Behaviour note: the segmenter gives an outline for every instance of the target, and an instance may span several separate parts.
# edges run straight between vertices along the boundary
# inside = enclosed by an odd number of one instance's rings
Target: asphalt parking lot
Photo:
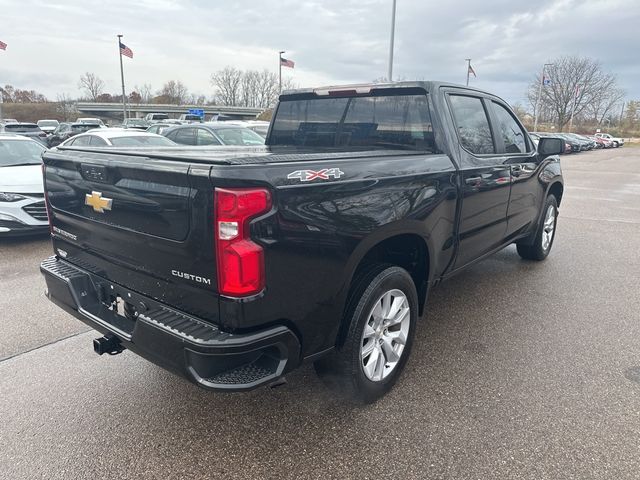
[[[0,240],[0,479],[101,478],[423,478],[638,479],[640,466],[640,148],[626,147],[562,157],[566,186],[554,248],[546,263],[522,262],[512,246],[434,290],[405,374],[392,392],[376,404],[363,408],[345,407],[326,390],[309,364],[288,376],[287,385],[240,394],[208,393],[128,352],[114,357],[94,355],[90,342],[96,335],[46,300],[38,265],[51,252],[47,239]]]

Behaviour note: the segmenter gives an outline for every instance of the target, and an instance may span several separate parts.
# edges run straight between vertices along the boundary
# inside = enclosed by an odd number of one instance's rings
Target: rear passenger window
[[[94,135],[92,135],[90,141],[90,145],[93,146],[106,146],[107,144],[107,142],[103,139]]]
[[[494,154],[495,150],[488,119],[481,98],[457,95],[450,95],[450,102],[454,118],[462,146],[473,154]]]
[[[81,136],[79,137],[78,137],[73,141],[71,145],[76,146],[84,146],[89,145],[90,136]]]
[[[497,135],[501,135],[503,140],[506,153],[527,153],[527,147],[524,132],[515,120],[510,112],[503,106],[495,102],[492,102],[496,118],[498,122],[498,130]]]

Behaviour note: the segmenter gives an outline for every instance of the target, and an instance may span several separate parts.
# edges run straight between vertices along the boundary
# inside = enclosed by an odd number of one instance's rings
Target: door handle
[[[519,177],[521,175],[522,171],[522,169],[520,165],[516,165],[518,166],[512,166],[511,170],[511,174],[515,177]]]
[[[470,177],[465,179],[465,183],[469,185],[474,185],[482,181],[482,177],[478,176],[474,177]]]

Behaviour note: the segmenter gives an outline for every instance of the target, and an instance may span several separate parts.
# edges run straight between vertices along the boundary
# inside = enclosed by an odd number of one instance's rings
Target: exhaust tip
[[[121,353],[125,348],[117,337],[109,335],[94,339],[93,344],[94,352],[99,355],[107,354],[111,355],[115,355]]]

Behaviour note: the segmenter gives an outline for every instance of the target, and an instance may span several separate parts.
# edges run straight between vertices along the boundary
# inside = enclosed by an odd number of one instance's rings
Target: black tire
[[[410,354],[413,342],[418,315],[418,302],[415,284],[407,271],[402,268],[385,264],[375,264],[364,270],[355,280],[347,302],[344,320],[349,323],[344,339],[331,354],[318,360],[314,364],[317,373],[330,388],[349,401],[366,404],[374,402],[390,390],[400,376]],[[398,289],[406,298],[409,309],[409,326],[404,347],[396,364],[385,377],[375,381],[370,380],[365,373],[361,353],[365,325],[369,323],[374,308],[384,295]],[[389,366],[385,354],[382,371]]]
[[[517,243],[517,251],[521,258],[528,260],[541,261],[547,258],[552,248],[555,237],[557,224],[558,210],[557,198],[553,195],[549,195],[545,202],[535,238],[534,242],[530,245]],[[549,208],[553,208],[554,212],[553,229],[550,241],[546,247],[544,246],[545,223],[546,216]]]
[[[619,147],[619,143],[616,141],[614,141],[613,144],[614,148],[618,148]]]

